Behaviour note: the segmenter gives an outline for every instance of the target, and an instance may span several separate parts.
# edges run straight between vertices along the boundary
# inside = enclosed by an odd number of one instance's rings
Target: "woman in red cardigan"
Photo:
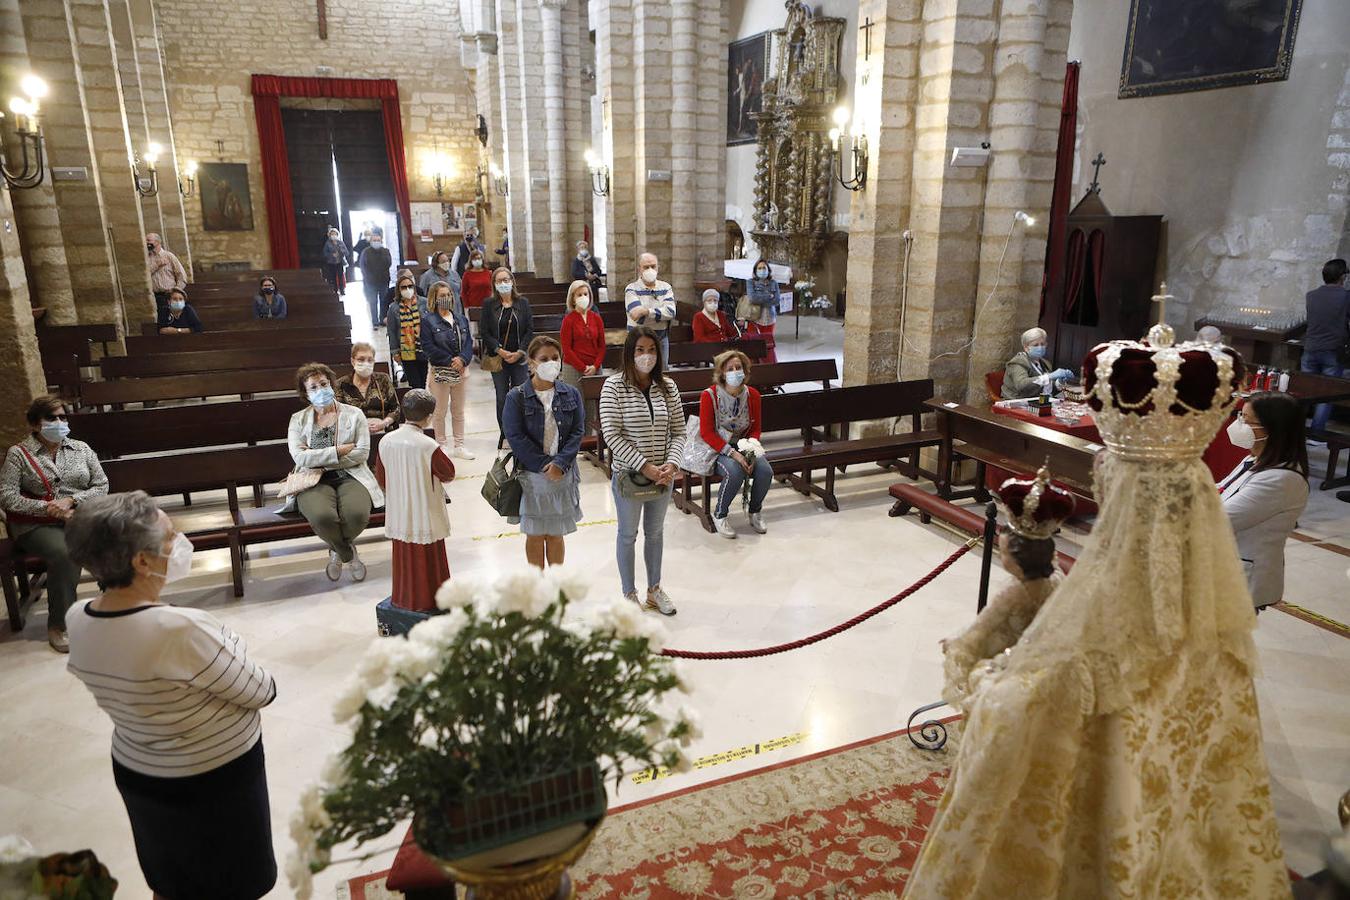
[[[693,317],[694,342],[729,342],[738,338],[738,332],[725,313],[719,310],[720,294],[714,289],[706,289],[703,295],[703,310]]]
[[[560,334],[563,355],[562,380],[568,384],[578,387],[582,376],[600,374],[606,349],[604,324],[599,313],[593,309],[593,300],[589,284],[584,280],[576,280],[570,285],[566,301],[568,311],[563,320]]]
[[[471,254],[461,279],[461,297],[462,307],[466,310],[470,308],[480,308],[484,302],[492,293],[492,272],[487,268],[482,251],[474,250]]]
[[[739,494],[746,479],[753,479],[748,511],[750,525],[759,535],[767,532],[761,513],[763,502],[772,483],[772,464],[762,455],[756,456],[752,464],[735,448],[736,442],[745,438],[759,439],[762,426],[760,392],[744,383],[750,369],[750,360],[742,351],[731,349],[717,355],[713,365],[713,383],[700,397],[700,436],[718,455],[713,465],[722,480],[713,519],[716,530],[724,538],[735,539],[737,534],[727,521],[731,501]]]

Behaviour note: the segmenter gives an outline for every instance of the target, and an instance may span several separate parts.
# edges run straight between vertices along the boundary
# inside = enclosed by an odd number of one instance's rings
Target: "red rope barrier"
[[[792,642],[754,650],[716,651],[689,651],[670,649],[662,650],[660,655],[676,658],[702,660],[746,659],[774,655],[814,644],[854,627],[888,609],[924,587],[941,574],[978,543],[979,538],[971,538],[925,576],[891,598],[845,622],[817,634]]]

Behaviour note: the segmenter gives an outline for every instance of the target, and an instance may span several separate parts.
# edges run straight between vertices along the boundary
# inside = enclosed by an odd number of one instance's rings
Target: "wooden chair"
[[[991,405],[1002,400],[1001,391],[1005,374],[1005,370],[998,370],[986,374],[984,378],[987,394],[989,400]]]

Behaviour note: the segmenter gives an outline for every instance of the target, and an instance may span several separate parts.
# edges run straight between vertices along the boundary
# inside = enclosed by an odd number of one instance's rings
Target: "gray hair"
[[[402,409],[406,420],[410,422],[423,422],[432,415],[437,405],[436,398],[429,390],[415,388],[408,391],[402,399]]]
[[[138,490],[92,498],[82,503],[65,527],[65,540],[69,558],[96,578],[100,589],[125,587],[132,584],[136,576],[131,560],[142,551],[160,553],[165,535],[158,519],[159,509],[147,492]]]
[[[1024,349],[1030,345],[1035,340],[1043,340],[1047,338],[1047,332],[1043,329],[1039,327],[1034,327],[1023,332],[1021,336],[1021,345]]]
[[[709,288],[704,291],[701,299],[705,302],[710,296],[712,297],[720,302],[720,293],[717,289]]]

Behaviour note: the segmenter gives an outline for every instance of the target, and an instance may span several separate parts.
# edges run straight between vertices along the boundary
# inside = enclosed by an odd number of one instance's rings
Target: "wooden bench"
[[[1325,475],[1319,487],[1322,491],[1350,484],[1350,455],[1347,455],[1345,474],[1336,476],[1336,469],[1341,453],[1350,449],[1350,435],[1337,431],[1314,431],[1310,430],[1307,435],[1314,440],[1325,442],[1328,453],[1328,461]]]
[[[753,360],[762,357],[765,352],[765,341],[758,339],[745,339],[733,342],[696,343],[691,340],[677,341],[672,334],[669,355],[669,364],[673,366],[682,365],[709,365],[718,354],[728,349],[740,349]],[[605,350],[604,367],[611,369],[618,369],[622,361],[622,346],[611,345]]]
[[[81,385],[79,402],[82,407],[97,409],[105,407],[120,409],[130,403],[152,404],[160,401],[226,397],[249,399],[255,394],[295,390],[295,367],[234,371],[225,376],[218,374],[182,375],[148,378],[132,378],[101,382],[86,382]],[[351,373],[349,365],[334,369],[338,376]]]
[[[322,342],[295,346],[282,346],[248,349],[188,350],[103,358],[99,365],[105,379],[148,378],[172,375],[196,375],[217,372],[287,367],[294,369],[308,362],[315,362],[338,366],[350,363],[350,345],[345,343]]]
[[[281,319],[254,319],[250,318],[209,319],[202,322],[204,328],[200,335],[223,332],[246,332],[253,333],[274,331],[283,333],[295,329],[307,329],[319,327],[345,328],[348,334],[351,330],[350,318],[345,315],[312,318],[307,316]],[[159,327],[156,321],[141,323],[140,334],[146,336],[159,336]],[[185,338],[189,335],[164,335],[164,337],[176,337]]]
[[[269,345],[288,346],[319,343],[340,344],[350,347],[351,330],[347,325],[327,326],[311,326],[306,323],[301,327],[272,332],[265,328],[235,331],[205,331],[200,333],[177,335],[136,335],[125,338],[127,354],[133,356],[144,354],[171,352],[243,349]]]
[[[799,492],[821,498],[829,511],[839,511],[835,488],[836,471],[850,465],[872,462],[886,464],[913,478],[921,474],[934,476],[919,467],[919,453],[923,448],[940,445],[941,436],[937,431],[921,429],[921,416],[933,391],[931,379],[766,396],[761,400],[762,432],[798,431],[803,439],[800,446],[768,448],[767,455],[775,476],[792,485]],[[713,532],[711,486],[721,480],[716,470],[706,476],[684,470],[672,497],[678,509],[698,517],[706,530]],[[852,422],[910,417],[911,432],[858,438],[848,437]],[[813,472],[824,470],[825,484],[814,483]],[[694,488],[701,486],[701,498],[694,495]]]

